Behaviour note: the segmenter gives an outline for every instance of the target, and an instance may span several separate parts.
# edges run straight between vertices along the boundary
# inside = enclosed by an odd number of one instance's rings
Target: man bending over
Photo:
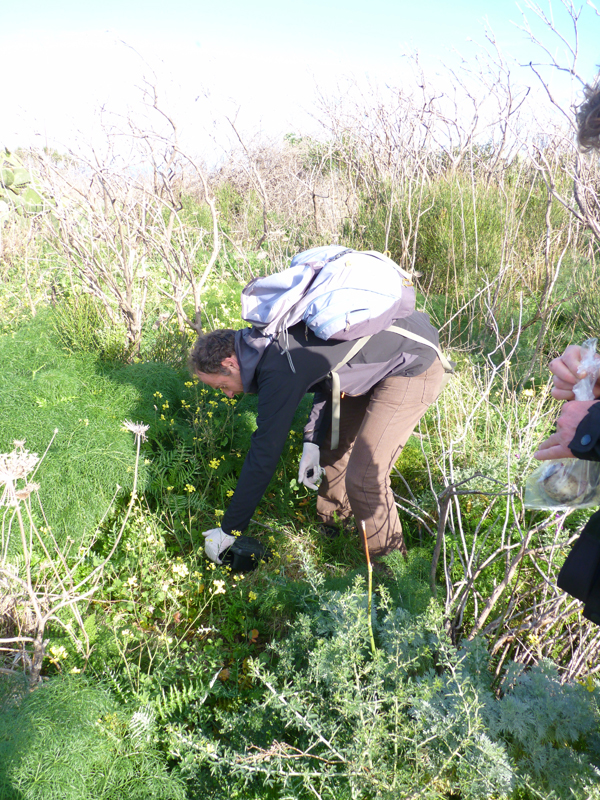
[[[341,393],[339,445],[331,450],[332,391],[330,373],[344,358],[355,342],[319,339],[303,322],[288,328],[284,348],[278,339],[271,341],[254,328],[217,330],[200,336],[192,350],[189,362],[191,371],[204,383],[223,392],[230,398],[239,393],[258,394],[257,424],[234,494],[219,527],[205,532],[207,555],[220,564],[220,556],[235,541],[231,531],[244,531],[274,474],[299,403],[307,392],[315,393],[312,409],[304,433],[304,442],[298,480],[311,489],[318,489],[317,510],[324,535],[336,535],[339,525],[353,517],[358,525],[364,522],[370,555],[374,560],[396,549],[407,555],[389,476],[410,434],[431,403],[438,397],[445,372],[436,352],[438,334],[425,313],[415,312],[397,322],[399,326],[429,341],[432,347],[386,330],[376,334],[339,371]]]

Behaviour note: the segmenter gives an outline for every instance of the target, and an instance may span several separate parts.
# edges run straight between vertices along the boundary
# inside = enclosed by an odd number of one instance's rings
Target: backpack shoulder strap
[[[330,372],[332,380],[332,413],[331,440],[330,449],[335,450],[339,445],[340,415],[340,402],[341,398],[340,381],[338,370],[343,366],[364,346],[371,336],[364,336],[356,341],[346,355]]]
[[[435,350],[442,364],[446,373],[455,374],[455,367],[453,363],[449,361],[439,348],[434,344],[421,336],[398,326],[389,326],[386,330],[400,335],[427,346]]]
[[[330,450],[335,450],[339,445],[340,415],[340,403],[341,397],[339,371],[367,342],[372,336],[366,336],[357,340],[345,356],[330,372],[332,379],[332,417]],[[386,330],[405,337],[430,347],[435,350],[438,356],[446,374],[440,390],[444,388],[451,376],[455,374],[455,369],[453,363],[449,361],[438,347],[423,337],[405,329],[395,326],[389,326]]]

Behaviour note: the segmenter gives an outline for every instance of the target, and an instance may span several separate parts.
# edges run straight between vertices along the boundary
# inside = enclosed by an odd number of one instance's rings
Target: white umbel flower
[[[142,441],[146,441],[146,433],[149,429],[150,425],[145,425],[141,423],[135,423],[126,419],[123,423],[123,427],[127,430],[131,432]]]
[[[0,454],[0,488],[4,487],[0,500],[0,505],[15,506],[20,499],[19,495],[24,490],[18,490],[17,481],[26,480],[28,475],[34,470],[39,461],[39,456],[24,449],[24,442],[19,441],[14,451],[8,454]]]

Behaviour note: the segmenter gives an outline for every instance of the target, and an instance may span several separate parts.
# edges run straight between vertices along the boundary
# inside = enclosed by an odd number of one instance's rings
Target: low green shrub
[[[137,387],[130,382],[115,379],[92,353],[66,353],[53,334],[51,311],[47,311],[23,325],[12,334],[0,337],[0,356],[3,366],[3,378],[0,388],[0,452],[11,452],[14,440],[25,440],[27,449],[40,455],[50,448],[36,475],[45,514],[57,537],[70,536],[78,541],[85,535],[90,535],[121,486],[125,490],[132,485],[135,449],[132,437],[122,427],[124,419],[136,418],[141,399]]]
[[[78,295],[65,295],[54,305],[51,316],[51,326],[65,351],[72,354],[82,353],[90,353],[101,359],[119,361],[126,360],[127,354],[125,339],[122,331],[118,331],[106,316],[106,313],[97,300],[88,294],[83,293]]]
[[[166,759],[157,746],[157,728],[155,716],[149,709],[139,706],[123,706],[103,687],[75,677],[53,678],[32,693],[19,688],[5,677],[0,679],[0,799],[5,800],[106,800],[122,800],[126,797],[132,800],[183,800],[186,796],[184,783],[175,770],[168,770]]]
[[[378,649],[372,657],[367,622],[367,598],[362,577],[346,590],[328,590],[315,571],[308,571],[310,591],[302,596],[288,635],[249,663],[249,673],[256,696],[238,687],[224,695],[221,689],[210,703],[188,707],[184,720],[170,725],[166,743],[191,785],[191,797],[298,798],[320,797],[365,799],[410,797],[437,798],[579,798],[598,797],[598,691],[574,684],[561,687],[554,668],[544,663],[527,673],[514,666],[499,692],[495,694],[485,642],[479,638],[458,651],[447,639],[439,611],[433,602],[419,614],[410,613],[380,588],[375,610]],[[421,578],[404,571],[404,592],[418,586]]]

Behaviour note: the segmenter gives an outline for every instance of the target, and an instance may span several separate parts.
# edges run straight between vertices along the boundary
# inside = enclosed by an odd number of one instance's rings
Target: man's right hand
[[[205,552],[211,561],[219,565],[223,564],[221,557],[225,552],[235,541],[236,537],[225,533],[220,527],[203,532],[205,539]]]
[[[549,367],[554,376],[553,379],[554,386],[551,393],[555,399],[570,401],[575,400],[575,396],[573,392],[573,386],[585,376],[586,372],[578,373],[577,371],[585,352],[582,347],[575,345],[569,345],[561,356],[555,359],[550,363]],[[598,380],[594,386],[594,395],[600,398],[600,385]]]

